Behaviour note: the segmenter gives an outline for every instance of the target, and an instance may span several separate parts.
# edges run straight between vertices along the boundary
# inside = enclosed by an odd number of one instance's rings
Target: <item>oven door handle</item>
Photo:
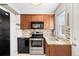
[[[38,39],[34,38],[36,39],[29,39],[32,40],[44,40],[42,39]]]

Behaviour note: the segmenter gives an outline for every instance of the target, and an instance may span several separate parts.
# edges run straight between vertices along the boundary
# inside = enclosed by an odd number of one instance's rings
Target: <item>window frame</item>
[[[65,10],[62,10],[60,13],[57,14],[57,22],[56,23],[57,23],[57,35],[58,37],[66,38],[66,31],[65,31],[65,26],[66,26],[66,18],[65,18],[65,14],[66,13]],[[58,32],[60,31],[60,28],[61,26],[59,25],[59,19],[58,18],[59,18],[59,16],[62,16],[64,12],[64,30],[63,30],[64,31],[64,34]],[[59,27],[60,26],[60,27]]]

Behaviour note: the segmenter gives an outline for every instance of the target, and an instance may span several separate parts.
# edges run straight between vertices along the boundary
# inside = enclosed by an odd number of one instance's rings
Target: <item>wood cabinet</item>
[[[25,16],[27,15],[21,15],[21,29],[30,29],[31,24],[31,20],[33,18],[29,15]]]
[[[50,54],[50,47],[45,40],[45,55],[49,56]]]
[[[32,21],[36,22],[37,20],[38,22],[41,21],[43,22],[43,15],[39,14],[38,15],[36,14],[32,14]]]
[[[50,28],[50,16],[47,15],[42,17],[44,17],[44,24],[45,26],[44,27],[45,29]]]
[[[31,22],[41,22],[39,21],[44,22],[44,29],[54,29],[54,25],[55,27],[54,22],[55,18],[54,20],[55,16],[51,14],[22,14],[21,17],[21,29],[31,29]]]
[[[22,16],[21,14],[21,26],[20,24],[21,29],[25,29],[26,27],[26,21],[25,16]]]
[[[52,45],[54,44],[50,45],[46,43],[45,44],[45,55],[50,56],[71,56],[71,45],[54,45],[56,44]]]

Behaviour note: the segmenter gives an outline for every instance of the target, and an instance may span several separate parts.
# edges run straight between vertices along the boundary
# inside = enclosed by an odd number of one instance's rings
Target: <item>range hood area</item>
[[[44,22],[31,22],[31,28],[34,29],[44,29]]]

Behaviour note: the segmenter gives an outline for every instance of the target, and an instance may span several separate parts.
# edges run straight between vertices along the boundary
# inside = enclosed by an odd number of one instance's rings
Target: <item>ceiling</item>
[[[54,12],[54,11],[59,4],[60,3],[41,3],[38,5],[34,5],[31,3],[10,3],[9,5],[16,9],[16,11],[17,9],[19,13],[22,14],[53,14]]]

